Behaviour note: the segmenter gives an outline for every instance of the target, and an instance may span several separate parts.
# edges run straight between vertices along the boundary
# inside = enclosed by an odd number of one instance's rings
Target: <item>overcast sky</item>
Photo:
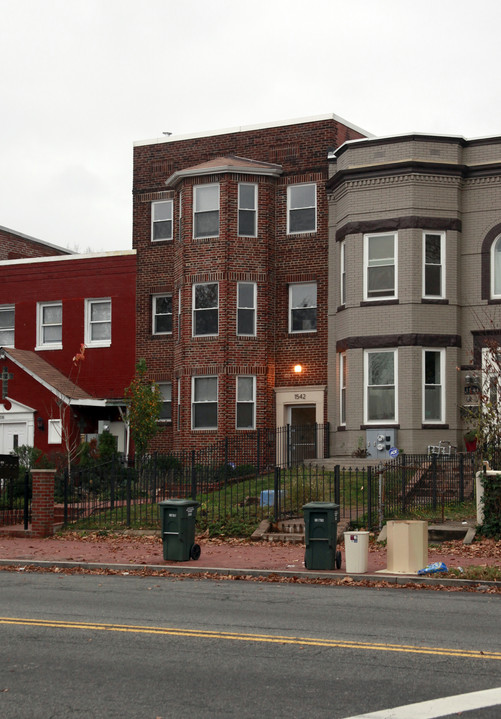
[[[378,136],[414,131],[475,137],[501,134],[501,49],[500,34],[501,2],[493,0],[189,0],[0,0],[0,225],[79,252],[130,249],[132,245],[132,150],[134,141],[161,137],[163,131],[181,134],[334,113]]]

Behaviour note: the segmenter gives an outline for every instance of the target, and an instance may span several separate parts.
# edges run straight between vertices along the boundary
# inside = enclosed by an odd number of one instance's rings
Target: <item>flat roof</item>
[[[0,261],[0,266],[19,264],[32,264],[44,262],[52,262],[69,261],[82,260],[107,257],[114,257],[132,255],[136,255],[136,249],[131,250],[113,251],[97,253],[77,254],[74,253],[69,256],[61,255],[43,257],[23,258]]]
[[[134,147],[139,146],[174,142],[218,135],[231,134],[242,132],[248,132],[290,125],[294,125],[332,120],[340,123],[351,129],[366,135],[372,139],[374,135],[335,114],[331,113],[321,115],[283,120],[237,127],[196,132],[191,134],[177,135],[173,134],[147,140],[137,141],[133,142]]]

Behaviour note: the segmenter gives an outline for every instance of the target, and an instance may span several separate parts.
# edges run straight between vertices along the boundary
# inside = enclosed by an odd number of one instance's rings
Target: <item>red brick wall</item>
[[[347,140],[362,136],[331,119],[314,122],[138,146],[134,150],[134,219],[133,244],[138,253],[136,355],[146,359],[152,379],[173,382],[173,423],[157,439],[156,448],[194,448],[235,432],[235,389],[237,374],[254,374],[257,378],[257,427],[275,427],[275,386],[327,385],[327,307],[328,215],[325,185],[328,174],[327,153]],[[223,155],[229,155],[282,165],[281,177],[256,176],[232,173],[187,177],[173,190],[164,184],[172,173]],[[220,183],[220,237],[204,240],[192,240],[192,202],[193,184]],[[311,234],[287,235],[287,185],[314,181],[317,185],[317,231]],[[218,375],[218,431],[191,431],[191,376],[205,374]],[[219,336],[212,338],[192,338],[192,284],[205,281],[219,281]],[[288,283],[317,281],[317,333],[288,334]],[[238,280],[257,282],[257,339],[236,337],[236,289]],[[239,238],[237,234],[238,181],[259,183],[258,238]],[[151,200],[174,198],[174,241],[151,244]],[[166,337],[151,337],[151,294],[173,292],[173,334]],[[181,239],[178,232],[178,191],[183,188],[183,229]],[[181,431],[177,432],[177,377],[181,377]],[[182,292],[181,341],[178,341],[177,312],[178,287]],[[291,369],[299,361],[306,370],[299,376]]]
[[[51,536],[54,532],[54,488],[55,470],[32,470],[32,500],[31,504],[32,520],[32,524],[31,535],[35,537],[44,537]]]
[[[5,260],[36,257],[47,257],[51,256],[71,254],[69,250],[48,245],[27,236],[16,233],[6,228],[0,227],[0,260]]]

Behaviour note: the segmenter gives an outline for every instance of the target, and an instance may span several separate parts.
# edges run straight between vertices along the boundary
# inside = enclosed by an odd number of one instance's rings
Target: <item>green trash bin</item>
[[[339,569],[341,565],[341,553],[337,548],[337,524],[339,520],[339,505],[329,502],[311,502],[303,506],[305,529],[305,568],[315,570]]]
[[[195,531],[196,513],[199,503],[195,501],[186,499],[169,499],[158,503],[161,520],[161,530],[163,545],[163,560],[177,561],[198,560],[201,552],[199,545],[195,543]]]

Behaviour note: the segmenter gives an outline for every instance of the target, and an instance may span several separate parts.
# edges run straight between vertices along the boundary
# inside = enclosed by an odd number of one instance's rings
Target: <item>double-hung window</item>
[[[397,297],[397,233],[386,234],[364,235],[364,300],[385,299],[392,299]]]
[[[15,309],[14,305],[4,305],[0,307],[0,347],[14,347],[14,340],[15,334],[14,330],[15,326]]]
[[[111,298],[101,298],[99,299],[85,299],[85,342],[86,346],[107,347],[111,345]]]
[[[444,297],[445,272],[445,233],[437,233],[425,232],[423,235],[423,297],[428,298],[440,298]]]
[[[37,347],[45,349],[62,349],[62,317],[63,311],[62,302],[50,302],[48,303],[39,303],[37,306]]]
[[[160,201],[152,202],[151,209],[152,224],[151,235],[152,241],[173,240],[173,200],[166,200],[164,201]]]
[[[256,393],[255,388],[256,380],[255,376],[238,376],[236,383],[236,429],[251,430],[255,428],[255,397]]]
[[[365,381],[365,418],[367,423],[397,422],[397,350],[365,350]]]
[[[289,287],[289,332],[293,333],[310,332],[316,331],[317,327],[317,284],[316,283],[303,283],[291,284]]]
[[[316,232],[317,226],[317,199],[316,184],[310,183],[311,184],[290,185],[287,189],[287,233],[292,234]]]
[[[339,356],[340,362],[339,366],[340,404],[340,425],[346,425],[346,401],[347,379],[347,358],[346,353],[340,353]]]
[[[193,336],[205,336],[218,335],[218,320],[219,304],[218,283],[203,283],[193,285]]]
[[[201,376],[192,378],[192,429],[217,429],[218,399],[218,378],[215,376]]]
[[[172,323],[173,319],[172,314],[172,294],[167,294],[165,295],[154,295],[152,298],[152,332],[154,335],[163,334],[172,334]]]
[[[241,282],[237,284],[237,335],[246,336],[256,336],[256,283]]]
[[[194,218],[193,223],[194,231],[194,238],[216,237],[219,236],[219,219],[220,201],[219,184],[203,185],[194,187],[194,195],[193,202]]]
[[[444,350],[423,349],[423,423],[440,423],[444,421]]]
[[[240,183],[238,186],[238,236],[257,237],[257,184]]]
[[[159,418],[161,420],[169,422],[172,421],[172,383],[168,382],[159,382],[158,386],[162,400],[162,403]]]
[[[491,298],[496,299],[501,299],[501,235],[493,243],[491,249]]]
[[[345,258],[346,250],[346,244],[343,240],[340,244],[340,304],[345,306],[346,302],[346,262]]]

